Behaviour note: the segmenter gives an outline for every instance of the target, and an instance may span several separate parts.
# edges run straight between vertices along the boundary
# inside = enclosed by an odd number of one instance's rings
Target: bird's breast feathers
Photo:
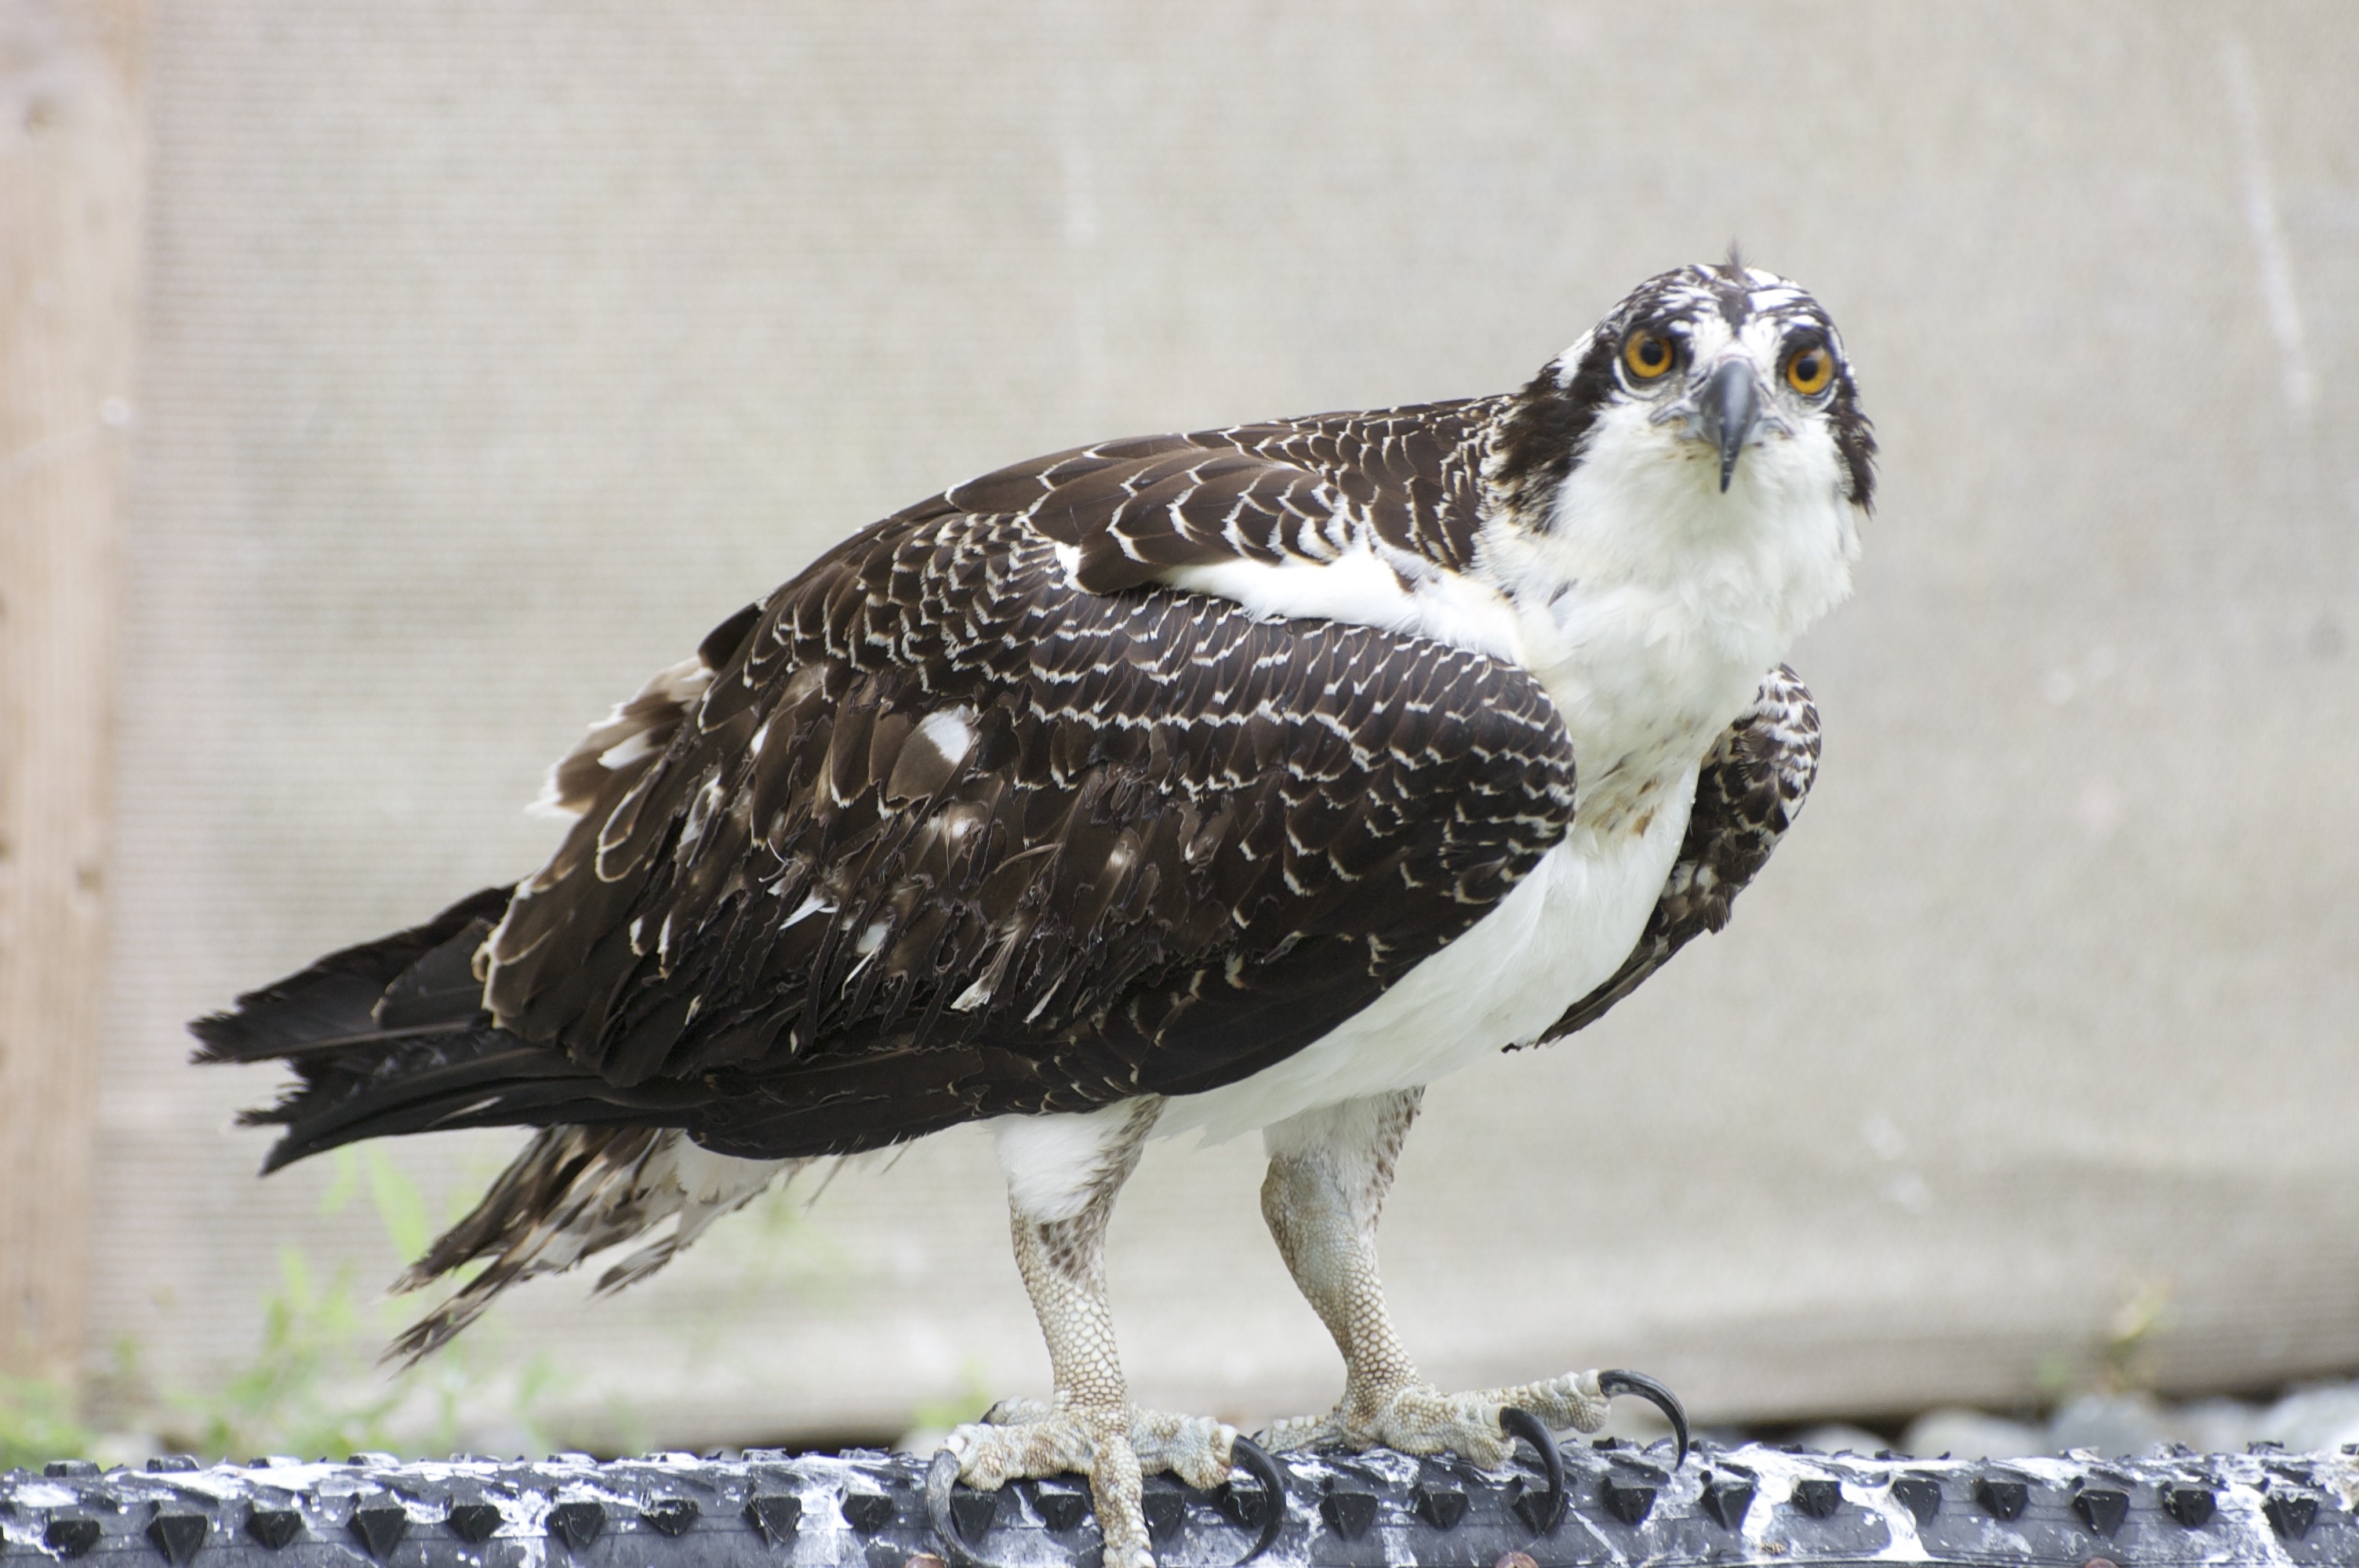
[[[1484,528],[1471,571],[1390,570],[1368,553],[1337,559],[1190,568],[1184,586],[1234,599],[1262,614],[1362,621],[1484,653],[1530,670],[1556,706],[1573,744],[1579,807],[1561,841],[1493,912],[1356,1015],[1301,1052],[1241,1082],[1174,1102],[1158,1130],[1224,1138],[1338,1101],[1430,1082],[1490,1053],[1531,1041],[1624,963],[1655,907],[1686,829],[1702,755],[1754,697],[1762,676],[1799,629],[1847,592],[1853,544],[1848,506],[1832,491],[1798,497],[1774,474],[1720,496],[1687,480],[1580,469],[1568,480],[1549,531],[1536,534],[1503,518]],[[1716,515],[1687,517],[1688,493]],[[1651,512],[1652,548],[1633,535]]]
[[[1697,771],[1692,764],[1644,831],[1600,831],[1577,825],[1500,903],[1465,934],[1419,965],[1368,1006],[1308,1047],[1243,1080],[1171,1102],[1156,1130],[1159,1137],[1200,1129],[1209,1142],[1263,1128],[1321,1107],[1434,1081],[1495,1052],[1536,1041],[1565,1011],[1607,980],[1628,956],[1659,897],[1686,827]]]
[[[1244,555],[1175,566],[1158,575],[1165,584],[1228,598],[1264,616],[1345,621],[1412,633],[1520,665],[1537,678],[1563,721],[1575,759],[1579,807],[1562,839],[1494,911],[1360,1012],[1306,1049],[1246,1079],[1176,1102],[1161,1129],[1224,1137],[1341,1100],[1429,1082],[1491,1051],[1530,1042],[1625,962],[1654,910],[1689,822],[1701,762],[1801,631],[1848,595],[1861,507],[1844,456],[1824,424],[1789,421],[1757,435],[1717,486],[1711,449],[1635,402],[1600,407],[1577,460],[1537,508],[1489,507],[1462,562],[1448,563],[1388,546],[1343,507],[1302,532],[1324,544],[1317,553]]]

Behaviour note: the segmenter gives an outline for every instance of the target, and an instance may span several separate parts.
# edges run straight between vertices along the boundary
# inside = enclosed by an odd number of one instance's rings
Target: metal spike
[[[210,1527],[210,1519],[202,1514],[186,1512],[159,1512],[149,1521],[145,1533],[150,1543],[176,1568],[187,1563],[204,1544]]]
[[[1160,1541],[1176,1532],[1184,1521],[1186,1509],[1185,1498],[1178,1492],[1157,1489],[1144,1492],[1141,1501],[1143,1516],[1151,1540]]]
[[[101,1522],[93,1519],[79,1516],[52,1519],[45,1527],[43,1540],[45,1545],[62,1558],[77,1558],[92,1551],[99,1542],[102,1533]]]
[[[670,1537],[679,1537],[691,1528],[701,1512],[700,1505],[692,1499],[682,1498],[667,1498],[654,1500],[642,1509],[641,1518],[658,1533]]]
[[[854,1530],[864,1535],[875,1533],[892,1521],[896,1509],[894,1499],[886,1494],[846,1489],[839,1506],[842,1516]]]
[[[1331,1530],[1343,1540],[1355,1540],[1367,1531],[1376,1519],[1378,1500],[1375,1494],[1355,1490],[1335,1490],[1321,1500],[1319,1511]]]
[[[2125,1518],[2130,1499],[2126,1491],[2103,1487],[2085,1487],[2074,1495],[2071,1507],[2086,1527],[2097,1536],[2110,1538],[2118,1529]]]
[[[253,1507],[247,1513],[244,1526],[246,1534],[267,1550],[276,1552],[290,1544],[303,1532],[302,1516],[296,1509]]]
[[[406,1510],[397,1504],[376,1503],[355,1509],[349,1521],[348,1529],[371,1555],[382,1561],[407,1534],[409,1522]]]
[[[2185,1529],[2197,1529],[2209,1522],[2216,1510],[2216,1496],[2211,1488],[2198,1485],[2172,1485],[2163,1489],[2162,1499],[2165,1511]]]
[[[1991,1516],[2004,1521],[2012,1521],[2022,1514],[2028,1502],[2027,1486],[2022,1481],[1985,1476],[1976,1481],[1974,1493],[1977,1502]]]
[[[2276,1534],[2289,1540],[2301,1540],[2308,1532],[2315,1520],[2319,1500],[2312,1497],[2277,1491],[2265,1498],[2263,1510]]]
[[[1904,1475],[1895,1478],[1890,1485],[1891,1495],[1909,1511],[1919,1526],[1929,1523],[1939,1514],[1941,1499],[1941,1487],[1937,1478],[1924,1475]]]
[[[775,1546],[789,1541],[797,1532],[801,1509],[800,1498],[788,1494],[764,1494],[749,1498],[745,1507],[744,1517],[752,1523],[768,1544]]]
[[[950,1503],[951,1510],[960,1532],[970,1541],[977,1540],[988,1531],[995,1521],[998,1504],[998,1492],[966,1489],[953,1492]]]
[[[1832,1517],[1842,1504],[1841,1483],[1830,1478],[1813,1477],[1796,1480],[1789,1499],[1798,1510],[1812,1519],[1824,1519]]]
[[[603,1530],[606,1520],[604,1507],[595,1500],[576,1498],[560,1502],[550,1509],[548,1518],[550,1531],[564,1540],[571,1550],[578,1553],[591,1544]]]
[[[1451,1530],[1464,1518],[1468,1508],[1468,1498],[1463,1488],[1452,1486],[1419,1485],[1412,1493],[1412,1509],[1417,1517],[1437,1530]]]
[[[1750,1480],[1721,1479],[1709,1482],[1702,1490],[1700,1500],[1707,1514],[1723,1530],[1740,1530],[1756,1494],[1756,1487]]]
[[[503,1521],[503,1516],[495,1505],[478,1500],[452,1505],[448,1511],[445,1522],[461,1540],[471,1544],[480,1544],[496,1532]]]
[[[1033,1506],[1046,1530],[1060,1533],[1079,1528],[1089,1510],[1089,1498],[1079,1490],[1064,1487],[1038,1487],[1033,1493]],[[1259,1521],[1260,1514],[1251,1506],[1263,1501],[1258,1493],[1239,1494],[1232,1485],[1223,1491],[1223,1507],[1237,1523],[1248,1527]],[[1254,1517],[1241,1517],[1250,1511]]]
[[[1623,1524],[1634,1527],[1643,1522],[1650,1513],[1658,1493],[1655,1487],[1629,1482],[1609,1475],[1601,1481],[1600,1499],[1607,1512]]]

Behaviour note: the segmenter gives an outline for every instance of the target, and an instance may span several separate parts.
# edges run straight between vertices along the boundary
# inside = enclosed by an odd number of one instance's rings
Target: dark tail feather
[[[245,1113],[242,1121],[288,1129],[266,1159],[265,1173],[338,1145],[376,1136],[474,1126],[661,1120],[669,1102],[694,1095],[679,1085],[618,1092],[553,1049],[498,1029],[484,1008],[473,957],[506,908],[513,890],[492,887],[453,905],[425,925],[330,955],[295,976],[239,998],[235,1009],[192,1022],[200,1063],[286,1060],[299,1079],[275,1107]]]
[[[586,1254],[656,1233],[601,1283],[612,1289],[653,1271],[718,1217],[749,1201],[794,1162],[745,1161],[698,1151],[677,1128],[712,1091],[701,1082],[661,1080],[623,1088],[572,1063],[561,1050],[502,1030],[485,1010],[473,959],[508,906],[513,889],[490,888],[452,906],[424,925],[330,955],[296,975],[238,999],[234,1010],[194,1022],[200,1063],[287,1061],[298,1078],[274,1108],[245,1113],[241,1120],[287,1129],[266,1160],[265,1172],[347,1142],[375,1136],[486,1125],[527,1125],[541,1129],[473,1212],[436,1242],[397,1286],[408,1290],[480,1259],[488,1266],[396,1343],[388,1356],[413,1360],[449,1340],[515,1281],[572,1267]]]
[[[200,1063],[246,1062],[307,1055],[321,1050],[465,1024],[480,1015],[482,987],[471,969],[475,949],[506,911],[513,889],[490,887],[450,907],[426,925],[328,955],[297,974],[236,999],[234,1010],[198,1020],[189,1026],[201,1044],[194,1058]]]

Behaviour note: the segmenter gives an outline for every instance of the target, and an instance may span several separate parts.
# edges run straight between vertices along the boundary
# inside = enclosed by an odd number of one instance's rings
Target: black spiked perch
[[[409,1521],[406,1511],[398,1503],[369,1502],[356,1508],[351,1517],[348,1527],[351,1533],[372,1557],[383,1562],[408,1533]]]
[[[1935,1568],[2076,1568],[2095,1563],[2359,1563],[2359,1519],[2342,1499],[2359,1495],[2359,1454],[2158,1454],[2081,1466],[2077,1482],[1997,1464],[1701,1444],[1696,1470],[1666,1465],[1669,1454],[1557,1444],[1527,1412],[1511,1419],[1518,1451],[1512,1466],[1490,1472],[1449,1455],[1270,1454],[1241,1443],[1230,1483],[1204,1491],[1149,1476],[1143,1501],[1155,1558],[1167,1568],[1220,1568],[1263,1546],[1288,1563],[1344,1568],[1489,1568],[1643,1561],[1651,1568],[1823,1568],[1905,1556]],[[456,1459],[427,1465],[371,1456],[359,1465],[118,1468],[0,1473],[0,1568],[515,1568],[526,1558],[556,1568],[948,1568],[937,1555],[971,1568],[980,1549],[1021,1568],[1088,1568],[1099,1547],[1085,1477],[1062,1476],[1010,1483],[1015,1496],[970,1489],[906,1456],[865,1453],[842,1458],[764,1450],[723,1461],[671,1454],[603,1464]]]
[[[1896,1476],[1890,1483],[1891,1496],[1910,1512],[1920,1528],[1933,1520],[1940,1511],[1941,1489],[1940,1481],[1932,1476],[1911,1474]]]
[[[2017,1479],[1984,1476],[1976,1481],[1974,1494],[1977,1501],[1985,1512],[1996,1519],[2011,1522],[2020,1517],[2027,1504],[2028,1493],[2027,1484]]]
[[[1635,1527],[1645,1521],[1656,1505],[1657,1488],[1609,1475],[1601,1482],[1600,1501],[1607,1513],[1623,1524]]]
[[[2309,1534],[2317,1518],[2318,1499],[2314,1497],[2279,1491],[2269,1495],[2264,1504],[2264,1512],[2272,1528],[2279,1537],[2299,1541]]]
[[[1034,1507],[1046,1530],[1060,1533],[1078,1529],[1088,1515],[1090,1504],[1087,1495],[1075,1487],[1035,1483]],[[1223,1489],[1222,1499],[1223,1509],[1238,1524],[1249,1527],[1258,1522],[1266,1499],[1258,1493],[1237,1493],[1233,1487]]]
[[[1829,1476],[1799,1479],[1794,1483],[1790,1500],[1798,1511],[1813,1519],[1825,1519],[1833,1516],[1842,1504],[1842,1495],[1840,1483]]]
[[[842,1518],[857,1533],[873,1536],[891,1522],[896,1511],[895,1500],[889,1496],[876,1492],[846,1490],[840,1506]]]
[[[748,1498],[743,1515],[756,1530],[766,1543],[776,1546],[791,1541],[797,1532],[802,1506],[800,1498],[790,1494],[760,1494]]]
[[[303,1533],[302,1515],[292,1508],[270,1508],[256,1506],[247,1511],[244,1526],[246,1535],[270,1552],[281,1551]]]
[[[2072,1503],[2073,1511],[2091,1532],[2102,1538],[2110,1538],[2116,1532],[2126,1517],[2130,1499],[2127,1492],[2109,1487],[2084,1487],[2074,1494]]]
[[[998,1506],[998,1495],[995,1492],[962,1490],[951,1495],[951,1505],[952,1519],[962,1535],[970,1540],[980,1540],[989,1530],[995,1520]]]
[[[503,1516],[496,1507],[487,1502],[473,1501],[455,1504],[449,1509],[445,1522],[459,1539],[472,1544],[479,1544],[490,1539],[502,1525]]]
[[[1142,1498],[1142,1512],[1151,1541],[1160,1542],[1168,1540],[1178,1532],[1185,1522],[1187,1504],[1185,1498],[1174,1490],[1147,1490]]]
[[[594,1499],[568,1499],[558,1503],[550,1509],[548,1518],[549,1532],[562,1541],[577,1554],[591,1545],[603,1530],[606,1521],[605,1509]]]
[[[149,1522],[145,1532],[147,1540],[175,1568],[180,1568],[190,1561],[204,1544],[209,1532],[210,1521],[205,1515],[190,1512],[159,1511]],[[151,1461],[151,1469],[156,1467],[156,1462]]]
[[[641,1517],[653,1530],[667,1537],[678,1538],[693,1527],[701,1512],[700,1505],[690,1498],[658,1498],[642,1507]]]
[[[97,1546],[103,1532],[99,1521],[86,1517],[67,1517],[49,1519],[44,1530],[42,1539],[44,1545],[60,1558],[71,1559],[86,1554]]]
[[[1365,1534],[1377,1517],[1379,1500],[1375,1494],[1355,1488],[1332,1490],[1320,1502],[1320,1514],[1330,1530],[1343,1541],[1355,1540]]]
[[[1703,1512],[1723,1530],[1741,1530],[1757,1489],[1750,1478],[1726,1476],[1718,1479],[1707,1478],[1699,1498]]]
[[[1416,1516],[1432,1529],[1445,1531],[1455,1528],[1465,1517],[1468,1506],[1468,1496],[1462,1487],[1437,1485],[1419,1485],[1411,1493],[1411,1508]]]

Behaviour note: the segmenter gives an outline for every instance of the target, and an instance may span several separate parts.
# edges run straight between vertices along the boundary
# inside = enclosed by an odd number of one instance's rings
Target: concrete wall
[[[2329,4],[1855,5],[326,5],[163,0],[156,13],[149,301],[136,451],[93,1341],[135,1338],[154,1378],[190,1381],[251,1352],[282,1242],[388,1277],[397,1260],[323,1162],[255,1183],[264,1136],[228,1125],[269,1076],[184,1069],[180,1021],[310,957],[533,867],[554,836],[517,810],[582,724],[834,538],[882,512],[997,463],[1090,438],[1517,385],[1638,278],[1728,244],[1810,285],[1843,324],[1885,443],[1884,486],[1854,602],[1797,650],[1829,733],[1819,795],[1736,920],[1589,1034],[1445,1081],[1408,1154],[1385,1239],[1398,1319],[1430,1375],[1451,1384],[1620,1364],[1655,1371],[1710,1417],[1905,1410],[1951,1398],[2011,1400],[2091,1365],[2126,1302],[2166,1303],[2143,1363],[2167,1388],[2245,1387],[2359,1365],[2359,837],[2351,829],[2359,672],[2359,9]],[[520,1291],[484,1330],[485,1376],[537,1350],[560,1368],[556,1408],[639,1440],[896,1431],[920,1403],[1046,1387],[984,1141],[961,1133],[838,1181],[806,1220],[738,1221],[655,1284],[592,1308],[568,1282]],[[1140,1396],[1245,1419],[1326,1405],[1338,1365],[1259,1230],[1256,1149],[1155,1149],[1115,1221],[1112,1281]],[[515,1140],[468,1134],[393,1150],[440,1205],[477,1188]]]

